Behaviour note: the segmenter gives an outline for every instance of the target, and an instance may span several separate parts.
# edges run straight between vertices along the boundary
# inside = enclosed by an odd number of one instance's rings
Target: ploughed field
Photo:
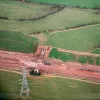
[[[60,48],[71,50],[82,51],[86,52],[90,52],[95,49],[100,47],[100,25],[96,25],[98,26],[93,26],[82,28],[80,28],[73,30],[66,31],[62,32],[58,32],[50,35],[48,39],[47,44],[48,45]]]
[[[85,7],[88,8],[98,8],[98,5],[100,8],[100,0],[26,0],[29,1],[33,2],[31,1],[35,2],[33,1],[43,3],[56,4],[66,5],[70,6],[74,6],[77,7],[75,6],[83,8]]]
[[[87,82],[76,80],[69,79],[65,78],[49,77],[42,76],[38,77],[30,76],[28,78],[28,82],[30,90],[30,100],[34,100],[32,99],[39,100],[70,100],[79,100],[77,99],[86,100],[98,100],[99,98],[100,88],[100,84],[89,83]],[[21,87],[20,80],[21,78],[22,80],[22,75],[17,74],[8,72],[0,71],[0,86],[2,86],[2,89],[1,87],[0,91],[2,95],[2,98],[9,98],[11,100],[23,100],[25,99],[21,98],[18,99],[20,92]]]
[[[14,31],[8,31],[0,30],[0,49],[2,50],[13,51],[20,52],[31,53],[35,52],[38,45],[38,40],[34,37],[27,36],[21,33],[22,32]]]

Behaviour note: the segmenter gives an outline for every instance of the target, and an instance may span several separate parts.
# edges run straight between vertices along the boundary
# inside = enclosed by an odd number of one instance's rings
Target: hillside
[[[8,19],[23,20],[33,20],[40,19],[40,18],[48,16],[48,15],[56,12],[60,10],[58,9],[62,9],[61,8],[60,6],[47,5],[41,4],[43,5],[36,3],[23,3],[17,0],[16,1],[14,0],[15,1],[10,0],[8,1],[0,0],[0,18],[3,19]]]
[[[44,32],[51,32],[55,30],[62,30],[70,28],[82,26],[92,24],[100,23],[100,16],[97,14],[94,13],[99,11],[98,10],[84,9],[75,8],[71,8],[65,7],[64,9],[56,13],[50,15],[44,18],[42,18],[38,20],[22,20],[24,21],[13,19],[14,20],[6,19],[0,19],[0,29],[3,30],[15,30],[20,31],[26,34],[35,34],[41,32],[39,33]],[[9,7],[9,4],[6,5]],[[5,9],[8,11],[10,10]],[[13,14],[13,13],[14,12],[10,13]],[[6,16],[6,13],[5,14]]]

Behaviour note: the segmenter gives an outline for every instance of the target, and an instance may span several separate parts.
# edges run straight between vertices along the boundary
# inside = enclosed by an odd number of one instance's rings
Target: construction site
[[[0,0],[0,100],[100,100],[100,0]]]
[[[22,70],[22,65],[23,67],[24,65],[27,70],[30,75],[30,72],[33,71],[33,72],[38,74],[39,73],[43,74],[52,75],[68,77],[79,79],[88,80],[96,82],[100,82],[100,66],[93,65],[87,64],[83,64],[75,62],[70,62],[72,61],[66,62],[64,62],[60,60],[52,58],[48,58],[49,53],[52,48],[51,47],[43,46],[39,46],[36,52],[33,55],[32,53],[28,54],[23,53],[13,52],[4,51],[0,50],[0,69],[8,70],[13,71],[17,71],[21,72]]]

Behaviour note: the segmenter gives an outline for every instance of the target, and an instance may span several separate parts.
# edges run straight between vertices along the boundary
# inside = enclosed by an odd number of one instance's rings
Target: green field
[[[38,45],[38,40],[34,37],[32,37],[26,36],[29,35],[31,36],[35,35],[39,40],[40,44],[50,45],[56,47],[71,50],[90,52],[96,54],[100,54],[100,50],[96,48],[100,48],[100,25],[96,24],[100,24],[100,9],[90,9],[93,8],[99,8],[100,6],[100,0],[25,0],[26,2],[27,3],[23,3],[19,0],[0,0],[0,30],[6,30],[4,31],[0,31],[0,49],[4,50],[21,52],[25,52],[29,53],[31,52],[35,52],[36,49]],[[64,61],[76,61],[75,59],[75,55],[68,53],[59,52],[58,54],[56,53],[57,54],[52,53],[49,57],[54,57],[58,59],[60,59]],[[94,64],[93,58],[83,56],[85,57],[79,57],[79,58],[77,62],[83,63],[81,62],[87,62],[91,64]],[[100,58],[95,58],[96,60],[96,64],[100,66]],[[64,32],[57,32],[59,31],[69,30],[67,29],[72,29],[72,30]],[[85,28],[77,29],[74,28],[86,27],[84,26],[88,26],[90,27]],[[62,6],[63,3],[65,5],[67,6]],[[42,4],[44,3],[50,3],[48,4]],[[60,4],[62,5],[54,5],[56,4]],[[96,26],[90,26],[91,25],[95,25]],[[28,2],[28,1],[32,1],[33,2]],[[41,2],[42,3],[37,3],[37,2]],[[54,35],[53,32],[56,32]],[[23,34],[27,34],[27,35],[25,35]]]
[[[13,51],[20,52],[24,52],[28,53],[35,52],[36,49],[38,45],[38,40],[34,37],[27,36],[21,33],[22,32],[12,31],[6,31],[0,30],[0,49],[2,50]]]
[[[55,4],[59,4],[71,6],[77,6],[82,8],[83,7],[90,8],[94,8],[98,6],[100,7],[100,0],[25,0],[28,1],[34,1],[44,3]]]
[[[94,13],[99,11],[98,10],[86,9],[73,8],[69,8],[65,7],[64,9],[58,12],[41,19],[37,20],[30,20],[32,21],[26,20],[22,21],[16,20],[0,19],[0,29],[3,30],[15,30],[20,31],[27,34],[33,34],[39,32],[44,32],[48,31],[51,32],[53,30],[61,30],[73,27],[85,25],[98,23],[100,22],[100,16],[97,14]],[[8,13],[8,15],[11,14],[15,16],[16,17],[14,12],[10,13]],[[9,3],[5,4],[9,7]],[[7,12],[11,11],[9,9],[8,8]],[[6,13],[4,14],[5,16],[6,18]],[[17,15],[18,17],[21,13]],[[22,14],[24,15],[23,12]],[[12,9],[13,11],[13,8]]]
[[[62,60],[66,62],[67,61],[75,61],[75,55],[74,55],[70,53],[63,52],[59,52],[56,48],[52,48],[52,49],[49,55],[50,58],[54,58]]]
[[[65,62],[69,61],[78,62],[82,64],[84,63],[93,64],[100,65],[100,57],[96,57],[81,55],[77,55],[72,53],[66,52],[62,52],[57,50],[57,48],[52,48],[52,50],[50,52],[49,56],[50,58],[54,58],[59,59]]]
[[[23,19],[25,20],[26,18],[27,20],[34,19],[32,20],[40,18],[44,16],[46,16],[50,13],[52,12],[56,12],[57,11],[57,7],[55,7],[51,5],[46,5],[40,4],[42,5],[35,3],[23,3],[19,1],[10,1],[12,0],[7,1],[1,0],[0,3],[0,17],[2,18],[15,19],[19,20],[18,19],[24,20]]]
[[[78,29],[72,30],[65,32],[61,32],[55,33],[51,35],[50,36],[47,42],[47,46],[48,45],[61,48],[70,50],[83,51],[89,51],[94,50],[96,46],[100,44],[100,25],[96,26],[93,26],[85,28]]]
[[[41,76],[39,77],[34,77],[33,75],[33,78],[28,78],[28,80],[30,91],[30,98],[29,100],[99,100],[100,86],[100,84],[86,83],[88,82],[79,81],[70,79],[58,78],[53,78]],[[3,96],[1,97],[8,98],[6,97],[10,98],[6,100],[27,100],[29,99],[21,99],[23,98],[18,99],[20,92],[21,85],[20,83],[20,79],[22,79],[22,76],[17,74],[11,73],[0,71],[0,86],[2,86],[1,90],[0,88],[0,94]]]

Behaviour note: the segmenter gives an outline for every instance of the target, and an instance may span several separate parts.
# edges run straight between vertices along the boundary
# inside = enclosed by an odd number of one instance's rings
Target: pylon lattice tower
[[[22,86],[21,88],[20,95],[21,97],[25,97],[29,98],[29,88],[26,76],[26,70],[24,66],[23,68],[23,72],[22,77],[23,75],[22,84],[21,82]]]

